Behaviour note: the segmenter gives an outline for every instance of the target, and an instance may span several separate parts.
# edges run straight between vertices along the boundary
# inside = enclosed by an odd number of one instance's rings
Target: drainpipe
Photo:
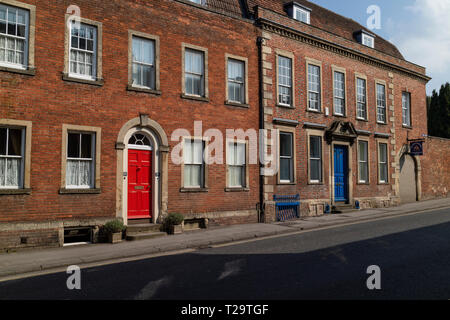
[[[259,126],[260,132],[265,128],[264,123],[264,115],[263,92],[263,73],[262,52],[263,40],[262,36],[257,38],[258,54],[259,80]],[[260,197],[258,206],[259,212],[258,218],[260,223],[265,223],[265,214],[264,191],[264,177],[262,174],[262,169],[265,167],[260,158],[259,187]],[[260,144],[258,149],[261,155],[261,148],[263,147],[260,139]]]

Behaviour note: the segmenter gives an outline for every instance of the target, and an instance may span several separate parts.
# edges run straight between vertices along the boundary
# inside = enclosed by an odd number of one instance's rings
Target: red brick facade
[[[216,128],[225,135],[226,129],[259,129],[260,117],[264,117],[265,129],[282,128],[278,121],[293,121],[287,127],[295,133],[295,183],[280,186],[276,176],[264,178],[264,195],[267,222],[275,219],[273,194],[301,194],[301,215],[322,215],[325,203],[333,204],[332,147],[325,139],[326,133],[336,121],[351,123],[359,133],[353,144],[349,144],[350,164],[350,204],[359,199],[362,207],[385,206],[398,203],[398,162],[408,138],[420,138],[427,133],[425,91],[426,77],[424,68],[405,61],[395,47],[381,39],[375,50],[363,46],[352,40],[353,27],[333,20],[340,29],[335,34],[325,30],[323,19],[313,16],[311,26],[289,19],[282,11],[282,1],[236,0],[210,1],[206,7],[193,4],[187,0],[117,1],[80,0],[76,3],[83,19],[101,24],[101,80],[88,83],[69,81],[63,74],[67,57],[66,14],[71,1],[0,0],[0,4],[14,5],[22,3],[35,6],[34,69],[20,72],[0,67],[0,126],[11,120],[32,123],[29,187],[25,192],[0,192],[0,248],[48,245],[53,241],[61,243],[63,227],[98,226],[115,217],[127,219],[125,189],[126,174],[123,161],[127,142],[123,140],[133,128],[151,130],[159,140],[159,181],[156,205],[160,218],[171,212],[183,213],[187,218],[207,218],[211,225],[258,222],[256,207],[260,201],[259,164],[248,164],[248,184],[245,189],[230,192],[227,188],[227,167],[219,164],[207,165],[207,188],[193,192],[182,188],[183,167],[172,162],[169,155],[179,142],[170,140],[172,133],[179,128],[187,129],[194,136],[194,121],[202,121],[203,131]],[[94,192],[68,192],[62,189],[63,125],[83,126],[101,131],[100,157],[98,187]],[[130,32],[144,33],[159,38],[159,89],[154,91],[128,90]],[[188,99],[182,95],[183,45],[194,46],[207,50],[207,81],[209,94],[206,99]],[[226,58],[229,54],[246,59],[248,100],[245,105],[227,104],[226,85],[227,81]],[[294,56],[294,108],[277,107],[277,53],[281,50]],[[321,63],[323,108],[329,108],[329,115],[307,111],[307,58]],[[323,182],[311,185],[308,179],[308,130],[323,132]],[[346,117],[333,117],[333,67],[346,70]],[[355,74],[365,75],[367,81],[368,122],[356,120]],[[358,184],[357,139],[369,140],[370,183]],[[387,184],[378,184],[377,153],[376,143],[381,139],[389,145],[389,180]],[[376,124],[375,81],[382,81],[386,84],[387,125]],[[402,124],[402,91],[411,93],[412,127],[406,129]],[[443,193],[440,186],[436,192],[422,175],[424,198]],[[41,242],[30,235],[28,243],[21,243],[21,237],[29,232],[43,236]],[[258,37],[265,39],[260,49],[257,44]],[[327,19],[338,19],[327,11]],[[423,174],[430,168],[422,163]],[[263,82],[263,91],[259,90],[260,78]],[[46,222],[55,222],[56,226],[46,226]],[[260,115],[260,101],[265,112]]]

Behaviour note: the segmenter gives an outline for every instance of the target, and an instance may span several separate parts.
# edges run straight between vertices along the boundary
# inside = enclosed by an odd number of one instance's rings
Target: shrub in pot
[[[116,243],[121,242],[122,238],[122,233],[125,229],[125,227],[122,221],[118,219],[107,222],[104,226],[104,231],[107,235],[108,237],[108,241],[111,243]]]
[[[169,234],[179,234],[183,232],[183,225],[184,217],[182,214],[176,213],[170,213],[165,219],[165,227]]]

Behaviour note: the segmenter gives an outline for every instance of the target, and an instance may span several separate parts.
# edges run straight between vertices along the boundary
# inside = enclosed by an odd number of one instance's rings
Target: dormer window
[[[375,47],[375,36],[363,30],[360,31],[356,33],[356,37],[357,41],[363,45],[368,47],[373,48]]]
[[[290,2],[285,5],[285,7],[289,16],[290,17],[297,20],[307,24],[310,24],[310,17],[311,9],[310,9],[295,2]]]
[[[296,6],[294,6],[294,19],[298,20],[305,23],[310,24],[310,12],[300,7]]]
[[[374,48],[374,38],[371,36],[367,35],[363,33],[362,36],[362,44],[369,47]]]
[[[204,5],[206,4],[206,0],[189,0],[189,1],[200,5]]]

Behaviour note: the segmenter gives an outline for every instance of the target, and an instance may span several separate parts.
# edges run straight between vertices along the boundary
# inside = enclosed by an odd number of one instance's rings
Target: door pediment
[[[348,122],[340,121],[335,121],[326,131],[325,136],[329,145],[334,141],[342,141],[349,142],[352,146],[358,135],[352,122]]]

